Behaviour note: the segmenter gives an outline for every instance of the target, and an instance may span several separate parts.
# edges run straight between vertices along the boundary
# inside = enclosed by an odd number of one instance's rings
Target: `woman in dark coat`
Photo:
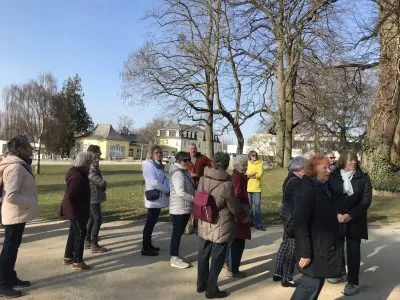
[[[243,278],[248,275],[244,272],[239,270],[240,265],[245,246],[245,240],[251,240],[251,231],[249,223],[235,222],[234,236],[234,240],[229,244],[227,254],[227,265],[228,269],[227,276],[230,277]],[[234,158],[233,164],[232,181],[236,199],[241,209],[239,213],[245,218],[248,218],[250,211],[247,189],[247,178],[246,173],[248,161],[248,157],[245,155],[239,155]]]
[[[300,259],[298,264],[302,277],[291,299],[294,300],[317,300],[326,278],[333,277],[338,277],[343,271],[343,252],[338,223],[335,204],[332,199],[328,187],[328,181],[330,172],[329,167],[329,159],[322,155],[314,155],[308,161],[305,169],[305,173],[298,188],[295,199],[294,222],[296,245],[296,252]]]
[[[344,151],[339,158],[338,168],[334,170],[330,176],[329,183],[330,189],[337,208],[337,218],[341,226],[342,237],[346,239],[348,274],[348,283],[343,292],[347,296],[353,295],[359,291],[360,249],[361,239],[368,239],[367,216],[367,211],[371,203],[372,197],[372,188],[370,178],[368,174],[362,172],[359,165],[358,159],[356,154],[350,151]],[[341,277],[327,280],[332,283],[336,283],[347,280],[345,275]]]
[[[60,215],[66,217],[70,220],[70,224],[69,233],[64,256],[64,264],[72,264],[72,270],[84,270],[89,269],[89,266],[84,263],[83,258],[84,244],[87,231],[86,227],[90,214],[90,188],[88,176],[90,167],[94,157],[92,153],[88,152],[79,152],[74,161],[72,168],[67,172],[66,179],[66,185],[64,197],[61,204]]]
[[[282,242],[278,252],[275,272],[273,276],[273,281],[280,281],[283,287],[296,287],[296,284],[293,279],[293,275],[296,261],[295,250],[295,243],[293,223],[293,219],[295,204],[295,194],[301,181],[301,179],[304,175],[304,169],[306,161],[304,157],[299,156],[291,160],[288,165],[289,174],[284,181],[283,186],[283,197],[281,214],[284,222],[284,230]]]

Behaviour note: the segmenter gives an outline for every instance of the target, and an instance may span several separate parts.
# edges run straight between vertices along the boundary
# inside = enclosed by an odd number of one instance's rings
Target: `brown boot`
[[[94,253],[102,253],[107,252],[108,249],[105,247],[101,246],[97,244],[92,244],[91,247],[91,252]]]
[[[72,265],[72,269],[75,270],[87,270],[91,268],[91,267],[83,262],[79,263],[73,263]]]

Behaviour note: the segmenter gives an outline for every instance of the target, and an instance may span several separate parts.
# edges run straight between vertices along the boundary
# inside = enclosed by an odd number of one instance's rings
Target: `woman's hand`
[[[343,223],[347,223],[347,222],[351,221],[352,217],[348,214],[344,214],[343,217]]]
[[[300,268],[304,268],[308,266],[311,262],[311,258],[300,258],[299,264]]]

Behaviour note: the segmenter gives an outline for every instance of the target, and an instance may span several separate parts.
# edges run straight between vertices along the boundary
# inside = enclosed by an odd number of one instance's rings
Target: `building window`
[[[125,157],[125,148],[124,146],[116,145],[112,145],[114,146],[110,146],[110,157],[113,158],[121,158]]]
[[[183,131],[183,137],[186,137],[186,131]]]
[[[176,146],[180,145],[179,144],[178,140],[177,142],[176,140]]]
[[[160,130],[157,130],[157,135],[159,138],[160,134]]]
[[[166,136],[169,137],[169,130],[166,131]]]
[[[187,130],[186,133],[187,138],[190,138],[189,133]]]
[[[177,137],[181,136],[179,134],[179,130],[176,130],[176,137]]]

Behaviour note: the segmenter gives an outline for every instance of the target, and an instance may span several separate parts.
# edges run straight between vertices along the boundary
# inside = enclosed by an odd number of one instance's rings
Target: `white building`
[[[158,130],[157,135],[160,145],[164,145],[175,148],[176,152],[183,151],[187,151],[190,144],[195,143],[197,146],[198,151],[204,153],[206,149],[205,134],[204,130],[198,126],[184,125],[174,125]],[[222,151],[222,145],[217,135],[214,135],[214,152]]]

